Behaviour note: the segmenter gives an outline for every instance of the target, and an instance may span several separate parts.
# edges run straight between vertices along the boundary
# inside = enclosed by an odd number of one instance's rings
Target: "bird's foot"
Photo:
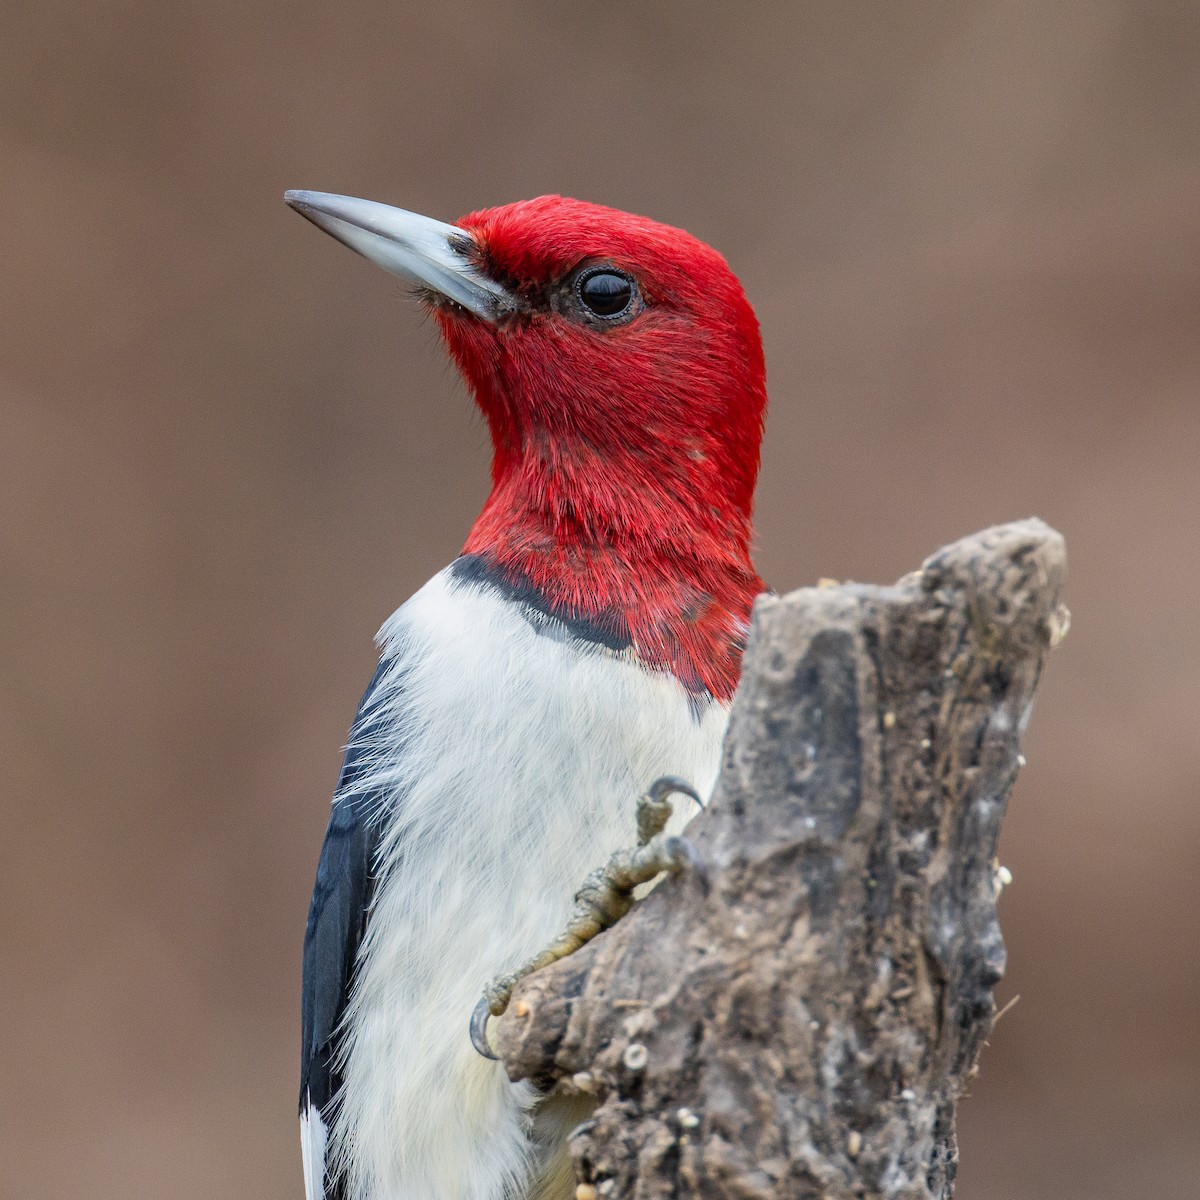
[[[489,1016],[500,1017],[506,1010],[516,985],[526,976],[574,952],[626,914],[634,904],[634,889],[664,873],[689,868],[705,884],[708,876],[698,852],[686,838],[663,833],[673,811],[670,795],[678,793],[690,797],[700,808],[704,805],[694,788],[675,776],[660,777],[637,802],[637,847],[616,851],[604,866],[590,873],[575,896],[572,913],[563,930],[546,946],[513,971],[490,981],[470,1020],[470,1034],[473,1047],[486,1058],[496,1059],[485,1035]]]

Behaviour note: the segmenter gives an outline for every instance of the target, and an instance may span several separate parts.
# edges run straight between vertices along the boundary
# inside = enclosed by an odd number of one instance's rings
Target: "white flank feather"
[[[306,1200],[325,1200],[324,1185],[324,1171],[327,1131],[319,1111],[307,1103],[300,1118],[302,1155],[304,1174]]]

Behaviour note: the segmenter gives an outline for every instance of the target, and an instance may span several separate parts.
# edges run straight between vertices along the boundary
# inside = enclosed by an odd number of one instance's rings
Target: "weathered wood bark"
[[[595,1094],[599,1108],[571,1139],[580,1197],[950,1197],[956,1166],[955,1108],[994,1017],[993,989],[1005,970],[1005,952],[997,918],[996,842],[1045,652],[1066,629],[1058,597],[1066,560],[1062,537],[1038,520],[993,528],[944,549],[893,587],[826,586],[759,600],[714,800],[688,831],[709,867],[709,884],[686,874],[665,881],[621,923],[573,956],[527,979],[493,1035],[511,1077]]]

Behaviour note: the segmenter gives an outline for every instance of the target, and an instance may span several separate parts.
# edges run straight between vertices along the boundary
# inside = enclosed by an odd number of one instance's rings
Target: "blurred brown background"
[[[1195,1197],[1200,1181],[1200,668],[1195,597],[1200,578],[1200,7],[1191,0],[1151,3],[670,4],[198,2],[7,0],[0,90],[0,784],[3,807],[0,1197],[290,1199],[302,1194],[295,1120],[299,950],[313,870],[347,723],[374,662],[371,634],[395,605],[455,554],[486,491],[487,435],[402,286],[311,229],[280,202],[288,185],[362,194],[449,219],[468,209],[557,190],[682,224],[724,251],[755,301],[766,339],[772,397],[760,496],[759,565],[779,590],[829,576],[891,580],[945,541],[1000,520],[1038,513],[1068,535],[1075,630],[1050,662],[1002,848],[1017,881],[1001,902],[1011,961],[1002,996],[1023,996],[997,1029],[961,1121],[963,1200]]]

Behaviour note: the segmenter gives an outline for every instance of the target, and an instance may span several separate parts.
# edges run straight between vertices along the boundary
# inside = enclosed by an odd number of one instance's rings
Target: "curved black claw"
[[[690,798],[703,810],[705,806],[703,801],[692,785],[682,778],[674,776],[664,776],[657,779],[649,788],[647,794],[655,803],[660,803],[673,793],[684,794]]]
[[[487,1039],[487,1024],[491,1014],[487,997],[483,996],[473,1010],[470,1020],[469,1027],[470,1039],[473,1047],[483,1058],[498,1062],[498,1056],[492,1049]]]

